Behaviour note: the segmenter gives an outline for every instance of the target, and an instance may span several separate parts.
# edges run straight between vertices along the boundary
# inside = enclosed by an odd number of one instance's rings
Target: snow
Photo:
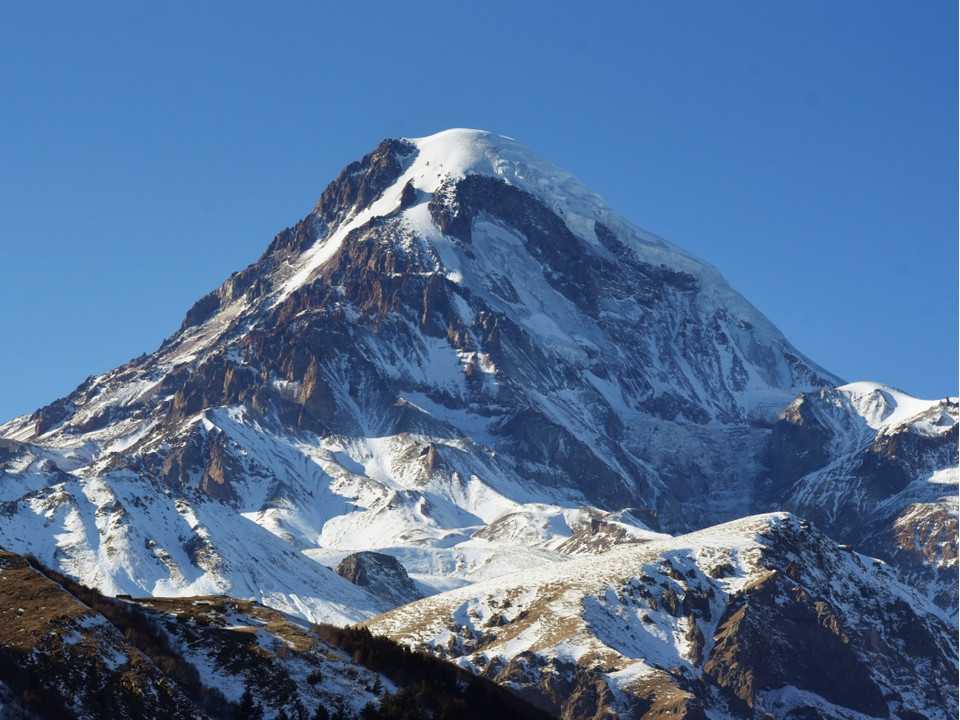
[[[349,623],[371,616],[385,608],[380,601],[291,549],[290,545],[250,521],[240,518],[245,525],[238,533],[236,513],[228,506],[200,498],[191,500],[153,495],[151,484],[130,477],[114,486],[95,476],[87,479],[73,478],[31,498],[29,513],[20,513],[0,527],[0,546],[23,548],[35,553],[43,561],[111,595],[121,592],[134,595],[181,596],[225,594],[258,601],[314,621]],[[154,496],[148,506],[138,498]]]
[[[705,285],[701,292],[703,308],[707,312],[722,308],[736,308],[735,315],[747,319],[764,334],[782,338],[778,330],[758,311],[732,290],[716,268],[665,240],[638,228],[621,217],[597,194],[572,175],[510,138],[479,130],[467,129],[451,129],[428,137],[409,139],[419,150],[415,160],[393,187],[401,188],[411,179],[417,189],[429,194],[435,193],[445,181],[477,174],[495,177],[538,197],[561,217],[573,233],[596,246],[600,245],[594,231],[594,222],[599,220],[630,242],[641,257],[654,265],[664,264],[693,275]]]
[[[640,450],[683,455],[708,476],[711,462],[725,462],[747,476],[734,442],[710,455],[698,434],[716,431],[714,449],[743,428],[746,419],[771,419],[809,382],[794,375],[783,353],[800,354],[707,263],[627,222],[577,179],[510,139],[477,130],[453,130],[410,141],[419,149],[398,178],[372,205],[345,218],[300,257],[271,271],[276,290],[260,302],[238,297],[201,325],[181,333],[146,364],[105,374],[75,396],[75,424],[109,416],[101,429],[54,428],[38,440],[27,415],[0,426],[0,436],[34,442],[8,463],[0,483],[0,500],[16,504],[0,526],[0,545],[27,551],[108,593],[184,595],[227,593],[260,601],[305,618],[344,623],[362,621],[385,609],[380,602],[324,568],[356,550],[377,550],[397,557],[424,593],[480,593],[482,584],[520,572],[542,583],[573,566],[590,576],[595,558],[571,561],[556,549],[593,518],[622,523],[635,540],[665,541],[632,517],[590,507],[582,492],[572,487],[548,487],[525,480],[510,452],[497,451],[497,426],[519,407],[531,407],[594,451],[594,459],[626,479],[641,474],[657,492],[670,492]],[[383,429],[383,407],[354,391],[344,368],[324,368],[338,404],[357,429],[319,439],[243,406],[207,408],[172,430],[157,421],[164,398],[151,397],[169,373],[220,352],[237,364],[246,362],[239,340],[295,290],[312,282],[354,229],[396,210],[408,180],[425,196],[395,219],[396,243],[457,286],[449,296],[456,315],[469,327],[482,303],[516,326],[531,356],[506,358],[497,368],[488,354],[459,351],[444,338],[427,337],[413,325],[404,326],[405,347],[363,327],[356,307],[343,302],[355,343],[402,405],[429,430],[394,434]],[[646,262],[690,273],[699,284],[696,293],[673,293],[658,316],[632,298],[606,300],[599,317],[591,317],[553,288],[518,233],[482,213],[475,222],[470,256],[432,222],[426,199],[471,173],[496,177],[541,199],[593,250],[609,255],[595,236],[595,221],[607,225]],[[193,432],[220,439],[242,469],[234,503],[212,501],[197,491],[200,470],[182,487],[166,487],[112,461],[168,450]],[[836,390],[836,425],[853,448],[933,406],[885,386],[859,382]],[[730,341],[718,349],[718,374],[728,376],[735,359],[745,364],[746,389],[718,400],[695,356],[683,356],[673,344],[686,323],[715,324]],[[713,417],[709,426],[663,422],[641,409],[654,393],[673,393],[695,401]],[[613,643],[623,616],[604,593],[590,601],[589,621]],[[723,586],[733,588],[750,577],[750,550],[713,546],[739,569]],[[596,375],[591,359],[600,357],[642,372],[649,387],[625,381],[618,372]],[[659,619],[644,632],[682,654],[681,627]],[[607,414],[623,422],[628,439],[618,453],[611,453],[601,428]],[[484,375],[482,402],[467,393],[464,368],[475,356]],[[273,374],[266,384],[286,401],[298,403],[303,385]],[[629,347],[619,340],[645,321],[658,326]],[[431,445],[443,463],[429,470],[417,459]],[[956,483],[956,471],[923,479],[939,488]],[[630,557],[635,549],[611,550],[610,557]],[[726,403],[733,411],[721,422],[717,409]],[[934,433],[939,425],[926,420],[916,425]],[[499,405],[500,392],[521,395]]]
[[[947,485],[950,484],[956,484],[960,470],[957,468],[946,468],[948,469],[939,470],[930,474],[925,480],[930,483]]]
[[[675,538],[661,539],[639,546],[618,548],[601,556],[525,570],[458,589],[399,608],[365,623],[369,628],[419,648],[423,644],[452,651],[460,664],[479,672],[493,657],[506,662],[526,651],[601,668],[616,692],[629,693],[630,684],[654,671],[654,667],[680,667],[694,677],[701,671],[693,662],[693,649],[686,637],[691,617],[675,616],[645,599],[645,587],[661,594],[663,588],[675,588],[680,596],[688,586],[708,588],[715,593],[708,615],[695,618],[706,640],[703,657],[709,657],[716,628],[731,597],[770,574],[768,555],[769,534],[783,533],[792,538],[799,555],[774,556],[774,562],[786,564],[791,558],[800,563],[804,586],[813,596],[824,599],[848,629],[863,621],[870,628],[878,622],[876,613],[896,598],[904,600],[924,618],[936,617],[936,608],[907,587],[894,581],[882,565],[840,549],[821,536],[812,536],[799,519],[783,513],[751,517]],[[762,696],[769,709],[790,706],[790,689]],[[490,620],[509,606],[504,622],[491,628]],[[733,575],[713,572],[717,564],[730,564]],[[482,652],[474,651],[472,638],[483,636]],[[818,697],[819,706],[830,706]]]
[[[879,429],[904,423],[909,419],[926,411],[939,402],[939,400],[923,400],[915,398],[891,386],[870,382],[857,382],[844,385],[836,388],[848,396],[856,409],[871,428]]]

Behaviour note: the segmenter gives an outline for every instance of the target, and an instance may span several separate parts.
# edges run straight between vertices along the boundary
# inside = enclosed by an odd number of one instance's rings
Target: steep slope
[[[791,718],[954,717],[957,706],[957,638],[930,603],[903,584],[882,564],[840,548],[805,521],[785,513],[752,517],[679,537],[619,548],[606,554],[498,578],[406,605],[365,623],[371,630],[445,657],[519,691],[525,698],[566,718],[621,717],[787,717]]]
[[[66,398],[0,427],[0,542],[112,593],[179,595],[222,593],[252,599],[310,619],[339,623],[360,621],[386,609],[385,602],[324,569],[356,551],[378,550],[400,560],[424,594],[523,568],[563,562],[572,554],[707,526],[741,516],[750,502],[767,510],[783,480],[763,466],[776,417],[796,396],[839,385],[841,381],[806,359],[708,264],[627,222],[573,177],[510,139],[472,130],[451,130],[428,138],[386,141],[331,182],[308,217],[277,236],[260,259],[191,307],[180,330],[153,353],[84,383]],[[592,532],[594,521],[609,523],[605,532]]]
[[[833,538],[898,566],[912,586],[923,590],[956,620],[958,600],[957,584],[958,530],[958,403],[956,398],[934,401],[917,400],[893,388],[871,383],[857,383],[801,396],[784,411],[773,430],[768,451],[768,480],[762,486],[765,500],[810,519]]]
[[[152,661],[124,638],[122,634],[103,617],[65,591],[56,583],[34,570],[23,557],[0,549],[0,678],[8,689],[10,704],[34,711],[47,718],[107,718],[130,719],[156,717],[192,719],[203,713],[174,683],[169,683]]]
[[[417,656],[388,641],[376,641],[362,632],[312,625],[254,603],[220,596],[113,600],[45,568],[36,569],[24,558],[0,549],[0,709],[0,717],[94,720],[129,720],[278,718],[339,717],[392,717],[390,710],[444,706],[467,720],[495,715],[505,719],[542,717],[536,709],[487,681],[476,681],[457,667]]]
[[[126,468],[88,476],[60,471],[43,472],[50,465],[36,448],[20,448],[6,464],[15,471],[0,475],[0,537],[11,547],[34,553],[41,561],[109,594],[161,595],[231,594],[253,599],[311,619],[341,623],[355,622],[391,607],[298,552],[296,547],[237,514],[237,508],[200,493],[165,486]]]

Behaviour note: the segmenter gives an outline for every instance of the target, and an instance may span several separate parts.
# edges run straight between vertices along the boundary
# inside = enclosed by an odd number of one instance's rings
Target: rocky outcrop
[[[789,686],[817,694],[829,702],[873,717],[888,718],[889,711],[880,688],[872,678],[865,661],[850,644],[850,639],[828,604],[814,599],[808,592],[780,573],[773,571],[730,599],[718,626],[711,656],[703,668],[705,675],[722,688],[730,692],[752,710],[760,693]],[[792,652],[784,653],[784,647],[790,647]]]
[[[833,433],[818,416],[811,401],[802,392],[780,415],[773,427],[765,455],[765,461],[774,482],[766,491],[773,498],[785,491],[800,478],[827,465],[831,461],[830,444]]]
[[[618,522],[595,518],[558,546],[557,550],[567,555],[600,554],[618,545],[648,542],[651,538],[649,534],[638,532],[636,526]]]
[[[350,211],[357,212],[367,207],[380,197],[384,191],[400,177],[404,163],[408,163],[417,153],[416,147],[407,141],[389,139],[383,141],[373,152],[366,155],[359,161],[349,164],[340,174],[323,192],[313,211],[315,215],[328,225],[332,225],[342,220]]]
[[[678,718],[686,720],[707,720],[708,716],[703,702],[686,687],[693,684],[676,667],[669,670],[658,670],[637,683],[634,687],[636,698],[631,704],[633,716],[645,720],[674,720]]]
[[[334,570],[341,577],[390,603],[394,607],[418,600],[423,597],[412,581],[403,565],[393,557],[382,553],[365,551],[351,554],[342,560]]]

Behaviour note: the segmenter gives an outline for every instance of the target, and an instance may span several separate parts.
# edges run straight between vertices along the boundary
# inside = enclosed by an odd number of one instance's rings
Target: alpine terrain
[[[883,384],[843,381],[804,356],[712,266],[626,220],[572,176],[510,139],[475,130],[450,130],[426,138],[389,140],[343,170],[304,219],[275,237],[261,258],[191,307],[180,329],[154,352],[86,381],[70,395],[0,426],[0,546],[106,594],[155,599],[157,609],[202,595],[225,624],[290,623],[298,652],[315,653],[309,623],[356,624],[495,681],[547,712],[564,718],[639,717],[944,718],[957,716],[958,399],[918,400]],[[202,703],[172,691],[156,701],[204,714]],[[225,702],[240,703],[244,682],[221,682]],[[225,669],[202,670],[214,688]],[[268,718],[285,706],[263,697]],[[327,697],[301,687],[303,698]]]

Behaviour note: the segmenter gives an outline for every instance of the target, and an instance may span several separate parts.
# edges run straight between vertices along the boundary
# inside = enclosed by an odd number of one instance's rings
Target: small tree
[[[297,695],[293,703],[293,714],[294,720],[309,720],[308,712],[299,695]]]
[[[238,720],[262,720],[264,714],[262,706],[254,700],[252,693],[248,686],[242,695],[237,710],[236,716]]]
[[[330,715],[331,720],[350,720],[351,713],[347,709],[342,698],[337,698],[336,705],[331,716]]]

